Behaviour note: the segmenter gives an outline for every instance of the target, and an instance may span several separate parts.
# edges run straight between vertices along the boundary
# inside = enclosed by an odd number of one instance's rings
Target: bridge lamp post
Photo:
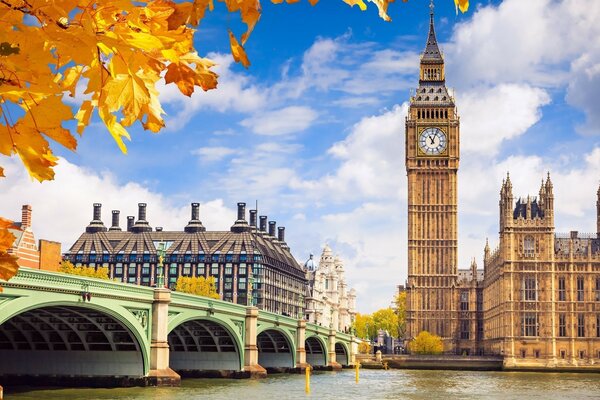
[[[252,306],[253,304],[253,288],[254,278],[255,277],[252,276],[248,277],[247,299],[247,304],[248,306]]]
[[[156,286],[159,287],[164,288],[164,259],[166,255],[166,242],[159,242],[158,244],[157,253],[158,257],[157,272],[158,273]]]
[[[299,294],[299,303],[300,303],[298,311],[298,317],[299,319],[303,319],[304,317],[304,296],[301,294]]]

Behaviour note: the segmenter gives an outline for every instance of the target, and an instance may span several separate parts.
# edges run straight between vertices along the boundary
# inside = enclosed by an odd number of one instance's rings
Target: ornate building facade
[[[503,182],[500,194],[499,245],[492,251],[487,242],[484,251],[484,270],[478,270],[475,259],[469,269],[457,269],[457,178],[460,145],[459,122],[454,100],[445,87],[444,61],[436,40],[432,7],[427,44],[421,59],[419,87],[411,100],[406,122],[406,164],[408,179],[408,233],[407,340],[426,330],[444,338],[444,350],[449,353],[503,355],[505,367],[522,368],[598,368],[600,364],[600,188],[597,193],[596,234],[581,234],[574,231],[567,234],[556,233],[554,225],[554,189],[549,175],[542,183],[537,197],[513,199],[510,176]]]
[[[457,175],[459,164],[460,137],[459,132],[459,118],[454,100],[445,84],[445,70],[444,59],[437,42],[434,25],[433,5],[430,14],[429,33],[425,49],[421,57],[419,86],[411,100],[406,122],[405,146],[408,183],[408,267],[407,296],[407,336],[414,337],[421,331],[426,330],[444,338],[447,348],[454,347],[458,323],[457,303],[458,293],[456,289],[458,276],[457,263]]]
[[[484,335],[482,344],[487,354],[504,355],[506,366],[539,368],[552,367],[564,368],[577,367],[587,367],[600,364],[600,188],[597,193],[597,232],[592,234],[581,234],[575,231],[565,234],[556,233],[554,226],[554,202],[553,185],[549,176],[542,183],[538,197],[521,198],[514,202],[510,177],[503,182],[500,194],[500,222],[499,245],[494,251],[486,244],[484,252],[483,311]]]
[[[108,267],[111,279],[148,286],[155,286],[158,277],[157,248],[162,245],[166,248],[164,267],[165,284],[173,289],[179,276],[195,276],[215,277],[221,299],[240,304],[255,305],[260,309],[296,317],[304,315],[304,293],[306,285],[305,273],[302,267],[293,257],[285,240],[285,227],[276,228],[276,221],[269,221],[267,231],[267,216],[260,216],[260,222],[257,227],[257,210],[250,210],[250,223],[246,219],[245,203],[238,203],[237,219],[229,231],[207,231],[199,218],[199,203],[192,203],[191,219],[182,231],[164,231],[161,227],[152,228],[146,218],[146,204],[141,202],[138,206],[138,219],[132,216],[127,217],[127,228],[123,232],[119,223],[119,210],[112,210],[112,226],[107,229],[101,219],[101,204],[94,204],[93,219],[84,232],[65,255],[64,259],[72,262],[77,266],[83,265]]]
[[[348,332],[353,324],[356,313],[356,293],[354,289],[349,290],[346,283],[343,263],[338,256],[334,257],[331,248],[326,244],[324,248],[318,265],[314,262],[312,253],[305,265],[308,284],[306,296],[306,304],[305,317],[307,321],[326,327],[331,327],[340,331]]]

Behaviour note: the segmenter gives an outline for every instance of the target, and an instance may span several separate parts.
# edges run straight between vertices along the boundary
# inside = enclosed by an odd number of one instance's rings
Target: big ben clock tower
[[[443,337],[446,348],[451,347],[457,331],[456,309],[458,301],[455,286],[457,279],[457,174],[459,163],[459,119],[454,101],[445,84],[444,58],[438,46],[434,26],[433,1],[431,5],[429,32],[426,47],[421,57],[419,87],[411,98],[406,124],[405,148],[408,183],[408,274],[407,333],[410,338],[425,330]]]

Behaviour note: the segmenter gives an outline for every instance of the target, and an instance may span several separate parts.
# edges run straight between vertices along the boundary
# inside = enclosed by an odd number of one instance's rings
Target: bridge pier
[[[258,364],[257,328],[258,314],[258,308],[254,307],[249,307],[246,309],[245,326],[244,360],[244,372],[248,372],[251,378],[263,378],[267,376],[267,370]]]
[[[306,362],[306,351],[305,347],[306,333],[306,321],[302,319],[298,320],[296,340],[297,340],[296,361],[296,368],[303,372],[306,368],[311,366]]]
[[[336,332],[333,328],[329,330],[328,338],[329,350],[328,348],[329,362],[329,366],[335,371],[342,369],[342,365],[336,362]]]
[[[350,348],[349,361],[348,359],[349,365],[356,365],[356,356],[358,353],[359,343],[360,343],[358,339],[354,336],[352,336],[350,344]]]
[[[150,353],[150,369],[148,377],[149,384],[155,386],[179,386],[181,381],[181,377],[169,367],[168,321],[168,310],[171,299],[171,294],[170,290],[163,288],[155,288],[154,292],[152,310],[152,323]]]

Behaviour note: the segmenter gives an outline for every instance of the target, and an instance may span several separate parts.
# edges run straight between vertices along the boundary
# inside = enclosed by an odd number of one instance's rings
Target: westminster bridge
[[[261,377],[272,371],[299,371],[308,366],[337,369],[354,363],[359,341],[350,335],[300,320],[233,303],[160,289],[25,268],[21,268],[17,276],[2,284],[3,290],[0,296],[0,383],[49,383],[97,385],[178,385],[181,376]]]

